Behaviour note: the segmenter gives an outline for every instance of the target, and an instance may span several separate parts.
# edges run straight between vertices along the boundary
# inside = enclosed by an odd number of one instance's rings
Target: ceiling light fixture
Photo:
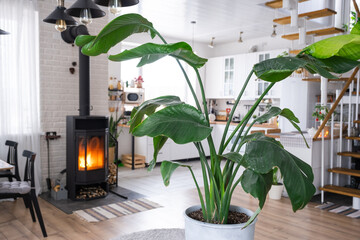
[[[212,37],[210,44],[209,43],[208,47],[213,48],[214,48],[214,41],[215,37]]]
[[[277,25],[273,25],[273,31],[271,35],[272,38],[275,38],[277,36],[276,29]]]
[[[0,35],[8,35],[10,33],[3,30],[0,29]]]
[[[66,13],[65,12],[66,8],[64,6],[64,0],[58,0],[58,5],[55,9],[49,16],[42,20],[47,23],[55,24],[55,29],[60,32],[65,31],[67,28],[67,26],[76,25],[77,25],[77,23],[75,19],[74,19]]]
[[[139,2],[139,0],[95,0],[95,3],[102,6],[108,6],[109,8],[109,12],[113,14],[119,14],[120,12],[122,7],[125,7],[137,5]]]
[[[191,21],[192,26],[193,24],[192,35],[192,48],[194,51],[194,45],[195,47],[194,43],[195,45],[194,39],[195,33],[195,29],[196,21],[192,20],[194,21]]]
[[[92,22],[92,18],[98,18],[102,17],[106,15],[106,13],[99,8],[92,0],[77,0],[70,8],[65,11],[68,14],[75,17],[79,17],[80,18],[80,22],[86,25],[90,24]]]
[[[243,31],[241,31],[240,34],[238,41],[240,43],[242,43],[243,42],[242,37]]]

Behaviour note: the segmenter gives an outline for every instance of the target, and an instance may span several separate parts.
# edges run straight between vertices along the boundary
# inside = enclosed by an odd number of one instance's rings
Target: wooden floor
[[[119,185],[148,196],[149,199],[162,205],[165,207],[96,223],[88,223],[73,215],[67,215],[42,199],[39,200],[48,234],[48,239],[66,239],[70,240],[79,239],[111,239],[117,236],[133,232],[157,228],[184,228],[183,211],[190,205],[198,204],[198,198],[189,174],[185,168],[175,172],[169,188],[163,187],[158,167],[151,173],[147,173],[145,169],[138,169],[134,171],[126,169],[121,169],[119,175]],[[284,198],[279,201],[268,200],[256,223],[255,239],[313,239],[349,239],[353,240],[360,239],[360,219],[354,219],[320,210],[314,208],[315,204],[311,203],[304,209],[296,213],[292,212],[289,199]],[[29,213],[25,208],[22,200],[12,202],[0,202],[0,239],[27,239],[43,239],[38,223],[33,223]],[[257,200],[246,194],[242,190],[237,189],[232,203],[254,210],[257,208]],[[191,162],[195,167],[195,173],[199,175],[199,167],[197,163]]]

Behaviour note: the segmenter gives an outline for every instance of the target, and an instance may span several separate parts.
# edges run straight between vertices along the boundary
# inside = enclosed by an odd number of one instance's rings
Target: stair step
[[[290,49],[289,54],[294,55],[295,55],[299,54],[302,50],[303,49],[298,49],[296,50],[291,50]]]
[[[282,8],[283,4],[283,1],[281,0],[273,0],[275,1],[266,2],[265,5],[272,8]],[[302,2],[309,1],[307,0],[300,0],[299,3]]]
[[[303,81],[316,82],[321,82],[321,78],[306,78],[302,79]],[[346,81],[350,78],[340,78],[336,79],[328,79],[328,82],[341,82]],[[356,80],[353,82],[357,82],[357,78],[353,79]]]
[[[360,137],[345,137],[346,139],[351,140],[360,140]]]
[[[321,29],[309,31],[305,34],[309,35],[322,36],[327,35],[340,33],[344,32],[344,30],[339,28],[331,27],[332,28]],[[289,40],[295,40],[299,39],[299,33],[295,33],[293,34],[283,35],[282,38]]]
[[[344,187],[337,186],[333,185],[325,185],[324,187],[320,187],[319,189],[325,191],[334,193],[344,195],[353,197],[357,197],[360,198],[360,191],[359,189],[355,189]]]
[[[328,169],[328,172],[338,173],[341,174],[353,176],[360,177],[360,170],[351,169],[345,168],[335,168],[331,169]]]
[[[314,19],[329,16],[336,14],[336,11],[326,8],[325,9],[304,13],[298,15],[299,18],[306,17],[306,19]],[[291,18],[289,15],[288,17],[278,18],[273,20],[274,22],[279,24],[282,25],[290,24],[291,22]]]
[[[360,158],[360,153],[350,152],[340,152],[338,153],[337,154],[337,155],[349,157]]]
[[[359,125],[360,121],[360,120],[354,120],[354,123],[358,123]]]

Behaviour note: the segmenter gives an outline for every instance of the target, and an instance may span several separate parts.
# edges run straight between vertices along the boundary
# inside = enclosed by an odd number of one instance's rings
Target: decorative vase
[[[277,185],[272,185],[272,186],[269,192],[269,198],[275,200],[280,200],[281,198],[284,187],[284,185],[280,183]]]
[[[254,238],[255,225],[257,218],[248,226],[244,229],[242,229],[245,225],[245,223],[239,224],[216,224],[201,222],[193,219],[188,216],[189,213],[199,210],[202,206],[198,205],[197,206],[193,206],[186,209],[184,214],[185,218],[185,239],[188,240],[240,240],[253,240]],[[253,211],[244,208],[230,205],[229,210],[244,213],[250,217],[255,213]]]
[[[136,84],[137,88],[142,88],[142,82],[137,82]]]

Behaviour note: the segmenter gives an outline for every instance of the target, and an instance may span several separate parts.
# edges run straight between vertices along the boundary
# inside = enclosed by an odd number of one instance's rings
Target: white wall
[[[38,0],[39,14],[40,48],[40,94],[41,116],[41,126],[43,132],[50,131],[56,131],[62,138],[50,142],[51,174],[52,179],[56,178],[59,172],[66,167],[66,132],[65,128],[67,115],[78,115],[79,97],[79,75],[78,48],[64,42],[61,38],[60,33],[56,31],[53,24],[44,23],[42,20],[50,14],[55,8],[55,1],[43,0]],[[108,115],[107,102],[107,76],[108,64],[105,56],[91,57],[91,88],[90,103],[94,109],[90,115]],[[41,152],[42,186],[46,190],[45,178],[47,177],[47,153],[46,142],[42,136],[41,143]],[[95,19],[89,27],[89,33],[96,34],[107,22],[107,17]],[[73,61],[77,62],[75,74],[70,74],[69,70]],[[69,7],[70,3],[65,6]]]

